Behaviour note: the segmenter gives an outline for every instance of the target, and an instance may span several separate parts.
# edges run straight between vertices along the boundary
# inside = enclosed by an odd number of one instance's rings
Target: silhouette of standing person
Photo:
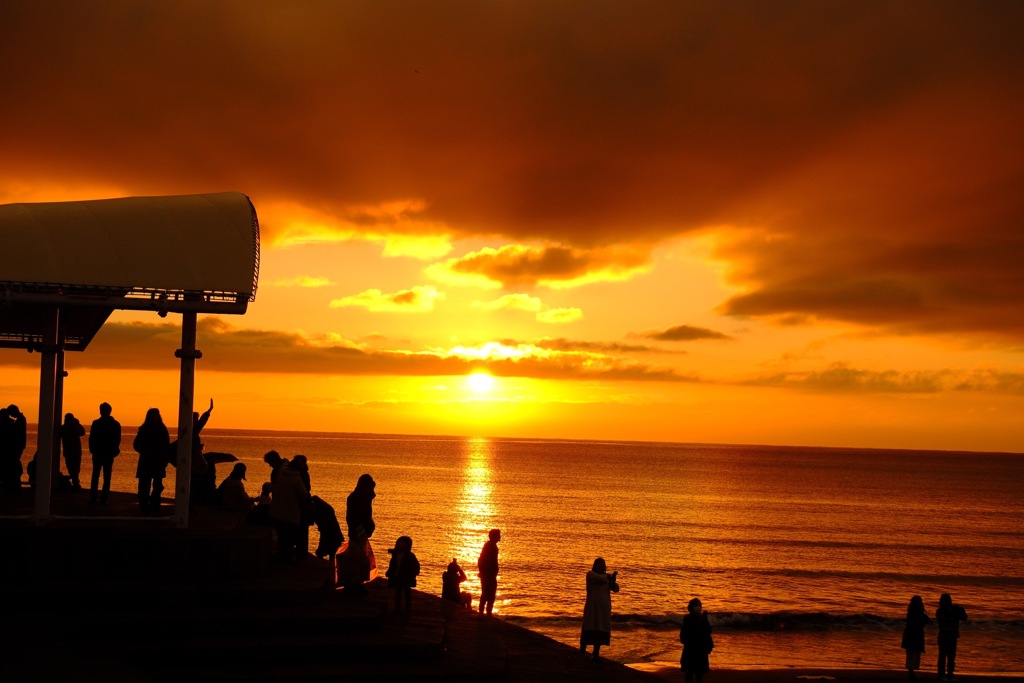
[[[359,477],[355,488],[346,499],[346,521],[349,539],[347,548],[340,558],[338,569],[339,582],[344,586],[347,592],[354,594],[365,594],[364,582],[370,579],[372,553],[368,540],[375,530],[372,511],[373,500],[376,496],[375,489],[376,484],[371,475],[365,473]]]
[[[280,464],[272,473],[272,491],[269,515],[276,527],[278,534],[278,546],[277,555],[279,559],[291,562],[304,559],[308,553],[308,535],[304,536],[301,532],[300,525],[304,519],[311,517],[312,500],[309,493],[306,489],[298,472]],[[281,462],[286,462],[277,455]]]
[[[149,408],[143,423],[139,428],[132,446],[139,454],[136,476],[138,480],[138,503],[143,513],[157,513],[160,508],[161,494],[164,489],[163,480],[166,475],[166,467],[170,450],[170,440],[168,431],[157,408]]]
[[[85,435],[84,425],[71,413],[67,413],[63,423],[59,429],[59,436],[66,468],[71,481],[72,490],[81,490],[80,477],[82,454],[82,448],[81,437]]]
[[[26,447],[27,441],[27,421],[25,416],[16,405],[12,404],[0,411],[0,481],[5,492],[18,493],[21,489],[21,477],[24,469],[21,463],[21,457]]]
[[[938,656],[937,667],[939,680],[953,681],[959,634],[959,623],[968,619],[966,611],[962,606],[953,603],[950,594],[944,592],[940,597],[939,606],[935,614],[938,630]]]
[[[920,667],[921,656],[925,649],[924,627],[931,622],[926,612],[921,596],[915,594],[909,602],[906,613],[906,622],[901,641],[901,646],[906,652],[906,667],[908,671],[908,679],[915,679],[915,670]]]
[[[599,557],[595,559],[592,568],[586,575],[586,597],[580,641],[580,651],[585,653],[588,645],[593,645],[593,659],[598,661],[601,646],[610,644],[611,624],[611,592],[618,592],[617,573],[608,574],[605,560]]]
[[[499,529],[490,529],[488,536],[488,540],[484,545],[479,556],[477,564],[478,572],[481,584],[481,596],[478,608],[479,613],[491,615],[496,596],[499,568],[498,558],[499,552],[497,543],[501,540],[501,533]]]
[[[287,467],[299,476],[307,493],[311,493],[311,479],[306,455],[297,454],[293,456]],[[312,514],[312,507],[310,507],[308,514],[304,515],[299,524],[299,533],[301,537],[299,544],[303,547],[308,548],[309,542],[309,530],[314,521]]]
[[[13,490],[12,482],[13,478],[13,463],[9,454],[8,443],[12,421],[9,417],[8,408],[0,408],[0,491],[9,492]],[[20,488],[20,482],[21,472],[17,472],[18,488]]]
[[[420,565],[418,559],[412,551],[412,539],[408,536],[402,536],[397,539],[394,548],[388,550],[391,557],[386,574],[388,586],[393,589],[394,593],[395,606],[394,610],[396,614],[403,611],[403,597],[405,602],[404,611],[411,611],[411,590],[416,584],[416,578],[420,572]]]
[[[90,492],[90,503],[106,503],[109,493],[114,459],[120,453],[121,431],[121,425],[112,415],[112,409],[109,403],[100,403],[100,417],[93,421],[89,432],[88,443],[93,463]],[[101,471],[103,475],[103,489],[97,496],[100,475]]]
[[[346,521],[349,533],[350,545],[358,540],[364,542],[371,537],[375,529],[372,510],[373,500],[376,496],[375,489],[376,483],[370,474],[363,474],[358,478],[356,488],[348,495],[346,503]]]
[[[291,461],[289,462],[288,467],[296,471],[302,480],[306,490],[311,492],[311,480],[307,458],[305,455],[298,454],[292,457]]]
[[[317,557],[327,559],[336,570],[335,561],[336,555],[344,539],[334,508],[328,503],[318,496],[312,496],[312,508],[313,522],[319,531],[319,540],[315,553]]]
[[[697,598],[693,598],[688,604],[688,613],[684,616],[679,637],[683,647],[680,664],[685,676],[686,683],[702,683],[703,675],[709,671],[709,655],[713,649],[712,628],[709,621],[707,613],[702,610],[702,602]]]
[[[192,455],[190,475],[190,483],[191,499],[197,503],[210,503],[214,502],[216,491],[216,478],[213,471],[214,465],[208,464],[200,434],[211,416],[214,405],[213,399],[211,397],[209,408],[203,413],[193,412],[192,421]]]
[[[279,477],[281,472],[287,467],[289,461],[281,456],[276,450],[269,450],[263,457],[264,461],[271,469],[270,481],[271,487]]]

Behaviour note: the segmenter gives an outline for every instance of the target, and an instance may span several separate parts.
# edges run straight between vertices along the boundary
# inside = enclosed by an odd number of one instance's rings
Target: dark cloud
[[[1018,372],[983,369],[973,370],[946,369],[926,371],[904,371],[892,370],[874,371],[855,368],[843,363],[835,363],[822,370],[797,372],[782,372],[753,379],[746,383],[752,385],[801,389],[819,392],[854,393],[915,394],[933,394],[943,392],[975,392],[1024,396],[1024,373]]]
[[[679,382],[696,380],[673,370],[606,355],[595,350],[553,349],[541,354],[524,353],[510,358],[481,358],[438,350],[415,352],[366,349],[334,342],[324,342],[291,332],[239,329],[214,317],[199,320],[198,346],[204,355],[199,362],[200,371],[334,375],[428,376],[458,376],[485,369],[497,376],[576,380]],[[177,370],[180,365],[173,352],[180,346],[180,326],[173,324],[124,323],[110,322],[103,327],[86,351],[67,354],[67,366],[71,368]],[[0,364],[34,366],[39,362],[33,354],[12,352],[0,356]]]
[[[806,372],[786,372],[755,379],[747,383],[757,386],[784,387],[817,391],[849,393],[936,393],[949,387],[949,383],[954,374],[950,371],[926,372],[902,372],[893,370],[879,371],[859,370],[838,362],[823,370]]]
[[[685,341],[708,340],[730,340],[732,337],[710,329],[701,327],[686,325],[685,324],[671,327],[661,331],[651,331],[638,336],[660,341]]]
[[[728,314],[839,319],[898,331],[963,333],[1021,339],[1024,196],[1024,56],[1022,3],[760,2],[657,3],[626,7],[621,2],[346,2],[77,3],[11,0],[0,5],[0,150],[0,194],[8,200],[98,187],[145,195],[240,189],[258,206],[289,203],[378,232],[429,231],[559,245],[536,260],[472,259],[454,265],[510,286],[573,278],[595,266],[577,251],[610,244],[649,245],[690,230],[726,226],[763,228],[766,240],[737,240],[721,246],[728,274],[746,291],[722,306]],[[405,200],[412,209],[399,214],[362,209]],[[264,224],[269,240],[283,227]]]
[[[752,267],[745,277],[757,283],[750,292],[731,298],[720,307],[720,313],[739,316],[777,316],[780,322],[794,321],[839,320],[863,324],[900,334],[966,333],[1017,342],[1024,337],[1024,319],[1010,313],[1024,295],[1024,277],[1014,263],[1024,255],[1024,239],[1001,240],[999,244],[927,244],[924,240],[913,246],[878,243],[851,258],[837,241],[832,247],[819,249],[815,259],[799,244],[786,243],[772,248],[758,248],[748,243],[733,253]],[[746,248],[757,254],[743,255]]]
[[[957,391],[985,392],[1018,395],[1024,395],[1024,372],[999,371],[995,370],[980,370],[971,373],[956,382],[952,388]]]
[[[615,342],[600,342],[580,340],[575,340],[564,338],[542,338],[526,342],[522,342],[514,340],[502,340],[500,343],[510,346],[515,346],[526,343],[540,348],[561,351],[578,351],[595,352],[604,354],[629,353],[665,353],[662,349],[644,345],[630,344]]]
[[[506,288],[517,287],[531,288],[540,285],[563,287],[605,280],[622,280],[642,271],[648,266],[650,257],[648,250],[632,248],[618,248],[580,249],[560,245],[537,247],[509,245],[497,249],[487,248],[430,266],[427,272],[440,279],[458,281],[468,276],[478,276],[490,283],[497,283]]]

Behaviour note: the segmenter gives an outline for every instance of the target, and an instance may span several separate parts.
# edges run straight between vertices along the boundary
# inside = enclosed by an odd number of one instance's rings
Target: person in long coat
[[[618,592],[617,571],[608,575],[605,559],[599,557],[595,559],[592,568],[586,575],[586,595],[580,644],[580,651],[585,652],[588,645],[593,645],[593,660],[599,659],[600,647],[610,643],[611,625],[611,592]]]
[[[905,628],[902,635],[901,646],[906,652],[906,665],[909,679],[915,679],[915,670],[919,668],[921,656],[925,649],[925,642],[924,627],[932,621],[927,614],[922,599],[920,595],[913,595],[907,607]]]
[[[278,558],[287,561],[296,561],[305,559],[308,554],[308,538],[301,533],[300,526],[306,518],[310,518],[312,514],[312,500],[299,475],[299,473],[284,466],[272,480],[272,494],[269,515],[278,530]]]
[[[370,474],[364,473],[358,478],[356,486],[346,499],[346,512],[345,516],[348,532],[348,543],[343,553],[338,558],[338,580],[350,594],[366,594],[364,583],[370,579],[375,567],[375,561],[369,541],[375,529],[372,509],[376,483]]]
[[[138,480],[138,500],[140,508],[145,514],[159,511],[161,495],[164,488],[163,484],[170,450],[170,441],[168,431],[157,408],[150,408],[147,412],[144,422],[139,428],[132,446],[139,454],[136,476]]]
[[[376,483],[370,474],[364,474],[359,477],[355,488],[348,496],[346,502],[346,520],[350,542],[363,542],[371,537],[375,529],[372,510],[373,501],[376,496],[375,489]]]
[[[680,641],[683,647],[680,664],[685,676],[686,683],[701,683],[704,673],[709,672],[709,656],[714,646],[712,638],[712,630],[707,613],[702,610],[702,602],[697,598],[693,598],[688,604],[688,613],[684,616],[680,632]]]

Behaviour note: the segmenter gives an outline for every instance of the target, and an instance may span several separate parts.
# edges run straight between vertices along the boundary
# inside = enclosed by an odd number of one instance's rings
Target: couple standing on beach
[[[605,560],[599,556],[586,576],[586,598],[580,644],[580,652],[585,653],[588,645],[593,645],[593,660],[599,660],[601,646],[610,644],[611,620],[611,593],[619,591],[617,570],[609,574]],[[714,646],[711,627],[707,612],[703,611],[701,600],[695,597],[688,604],[688,612],[683,619],[679,637],[683,649],[680,661],[687,683],[701,683],[704,673],[709,672],[709,656]]]
[[[938,680],[953,681],[954,672],[960,621],[967,621],[967,614],[963,607],[953,603],[950,594],[944,593],[940,596],[939,606],[934,617],[938,626],[938,660],[937,664]],[[915,679],[915,670],[919,668],[921,655],[925,650],[924,627],[932,621],[927,614],[921,596],[915,594],[907,607],[906,624],[902,638],[901,647],[906,650],[906,665],[909,679]]]

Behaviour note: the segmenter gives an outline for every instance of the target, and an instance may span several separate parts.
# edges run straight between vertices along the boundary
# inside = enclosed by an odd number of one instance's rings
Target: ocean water
[[[376,481],[374,549],[382,567],[397,536],[411,535],[422,569],[417,588],[440,595],[442,570],[456,556],[470,577],[466,589],[479,594],[475,562],[489,529],[501,528],[499,589],[495,612],[502,618],[577,646],[587,571],[599,555],[619,574],[620,592],[613,596],[614,634],[603,655],[631,665],[675,664],[679,658],[678,627],[690,597],[700,597],[716,631],[712,668],[802,667],[903,668],[903,652],[899,646],[906,604],[917,593],[932,613],[944,591],[965,607],[971,620],[962,627],[957,669],[964,673],[1024,673],[1024,455],[1004,454],[623,442],[572,441],[211,430],[203,433],[207,451],[231,452],[248,465],[247,490],[254,496],[270,473],[261,456],[272,447],[286,457],[307,455],[314,491],[344,516],[345,499],[361,473],[370,473]],[[134,453],[124,453],[115,464],[115,489],[134,491]],[[933,669],[936,650],[934,628],[928,634],[923,670]],[[219,479],[231,468],[220,465]]]

